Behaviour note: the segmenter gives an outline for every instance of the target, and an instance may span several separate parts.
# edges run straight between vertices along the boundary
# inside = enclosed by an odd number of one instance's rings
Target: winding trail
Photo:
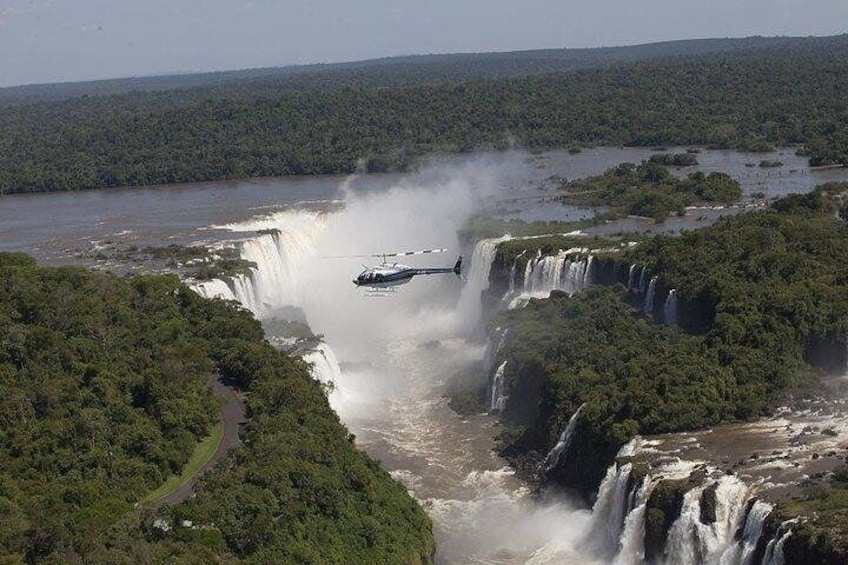
[[[149,508],[155,510],[163,506],[176,504],[188,498],[193,492],[198,480],[228,453],[233,448],[239,445],[239,431],[240,425],[246,422],[244,403],[234,389],[223,384],[215,374],[209,378],[207,382],[214,392],[223,397],[225,401],[220,410],[220,420],[222,424],[222,436],[215,451],[208,461],[187,480],[174,490],[149,504]]]

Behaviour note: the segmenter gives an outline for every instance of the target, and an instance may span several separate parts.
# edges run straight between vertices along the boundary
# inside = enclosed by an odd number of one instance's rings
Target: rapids
[[[346,191],[342,207],[329,211],[291,209],[253,218],[245,222],[213,226],[230,232],[243,257],[257,264],[249,275],[238,275],[229,280],[198,282],[194,286],[201,295],[236,299],[261,318],[273,319],[293,306],[302,312],[312,330],[323,335],[323,341],[302,356],[313,368],[313,375],[327,385],[329,401],[362,446],[408,489],[434,520],[438,563],[644,563],[646,513],[652,491],[662,479],[684,479],[697,470],[704,476],[684,496],[681,512],[670,526],[660,559],[664,563],[749,563],[772,505],[756,498],[762,489],[755,475],[725,475],[702,458],[682,456],[686,449],[696,453],[712,434],[705,432],[664,455],[663,449],[679,440],[637,438],[624,447],[601,485],[593,509],[584,509],[553,493],[534,496],[495,451],[498,422],[491,413],[461,418],[447,407],[446,384],[456,373],[483,368],[490,372],[488,407],[493,414],[504,410],[509,400],[504,386],[509,363],[496,357],[507,332],[496,329],[491,344],[480,339],[481,296],[489,285],[489,273],[498,243],[511,239],[509,235],[476,243],[464,284],[451,275],[421,276],[392,294],[369,298],[349,282],[359,267],[356,260],[328,258],[382,250],[388,240],[399,250],[434,246],[458,250],[457,231],[486,193],[491,179],[480,181],[480,175],[457,174],[430,185],[403,184],[384,192],[363,194]],[[577,249],[528,260],[522,289],[513,284],[500,306],[520,307],[522,297],[545,295],[555,288],[574,293],[588,284],[593,257]],[[576,430],[582,406],[575,412],[538,472],[545,473],[567,458],[569,445],[580,440]],[[634,266],[629,273],[629,286],[644,293],[644,312],[653,311],[656,280]],[[789,526],[767,545],[767,562],[780,562]],[[715,492],[715,520],[705,523],[700,506],[704,491]],[[676,324],[676,293],[672,291],[663,306],[664,323]],[[658,456],[640,477],[635,479],[633,459],[649,454]],[[420,265],[451,262],[453,258],[425,257]]]
[[[494,450],[497,420],[488,414],[462,418],[450,410],[444,397],[447,381],[456,373],[483,363],[488,345],[479,339],[480,295],[488,286],[489,270],[497,244],[509,236],[482,242],[474,249],[464,284],[452,275],[420,276],[390,295],[370,298],[350,283],[351,276],[360,268],[359,261],[324,257],[427,247],[446,247],[458,251],[457,232],[493,181],[476,175],[459,175],[429,186],[398,186],[381,194],[346,194],[343,209],[327,212],[288,210],[212,228],[229,230],[243,257],[257,264],[249,275],[238,275],[227,281],[198,282],[193,286],[201,295],[236,299],[261,318],[275,318],[283,307],[295,306],[304,313],[311,329],[324,335],[324,341],[302,357],[313,366],[313,376],[327,384],[330,403],[363,447],[415,496],[434,520],[438,563],[538,563],[593,562],[594,556],[580,548],[590,522],[590,513],[561,500],[537,501]],[[422,265],[452,263],[454,257],[431,256],[415,259]],[[494,388],[491,401],[495,410],[507,401]]]

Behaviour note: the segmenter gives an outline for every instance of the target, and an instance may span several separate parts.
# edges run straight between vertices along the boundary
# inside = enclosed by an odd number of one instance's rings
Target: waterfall
[[[518,260],[526,254],[526,249],[514,258],[512,265],[510,269],[510,273],[509,294],[510,296],[515,293],[515,288],[517,268]]]
[[[512,309],[526,305],[531,298],[547,298],[552,290],[558,290],[573,294],[585,288],[590,282],[593,257],[580,258],[573,256],[577,253],[585,253],[586,249],[577,248],[566,250],[561,250],[555,255],[542,256],[539,250],[535,259],[530,260],[526,263],[522,290],[518,295],[513,294],[507,308]]]
[[[567,425],[561,434],[556,444],[548,454],[541,466],[544,473],[547,473],[557,466],[561,457],[565,454],[573,439],[577,423],[580,413],[585,406],[584,402],[574,413],[570,418]]]
[[[671,289],[665,302],[663,311],[664,313],[664,324],[670,326],[678,324],[677,309],[677,302],[676,289]]]
[[[654,305],[654,299],[657,277],[655,276],[650,279],[645,296],[645,301],[643,307],[643,312],[650,315],[653,311]]]
[[[740,524],[741,532],[740,538],[736,543],[729,546],[722,555],[720,561],[720,565],[749,565],[761,536],[765,520],[773,509],[773,505],[759,500],[754,500],[747,514],[743,516]]]
[[[625,518],[630,505],[630,494],[627,489],[630,484],[632,464],[628,463],[620,466],[615,463],[608,468],[606,475],[599,488],[598,495],[592,510],[592,534],[597,537],[593,541],[601,545],[600,550],[607,555],[614,555],[620,543]]]
[[[463,288],[457,307],[463,319],[475,324],[481,319],[482,309],[482,293],[489,288],[490,283],[489,278],[492,264],[499,244],[513,238],[507,234],[499,238],[487,239],[478,241],[473,252],[466,283]]]
[[[301,358],[311,365],[311,373],[314,378],[325,384],[333,385],[338,381],[341,371],[337,357],[331,348],[326,344],[322,342],[315,349],[304,354]]]
[[[201,296],[208,299],[215,298],[221,298],[227,300],[236,300],[235,294],[227,283],[219,279],[213,279],[206,281],[190,283],[190,287]]]
[[[639,281],[638,286],[638,293],[645,294],[647,290],[647,285],[648,281],[647,277],[648,271],[647,267],[643,266],[641,269]]]
[[[761,536],[765,520],[773,508],[771,504],[755,499],[751,488],[736,476],[721,474],[715,469],[706,468],[706,480],[684,493],[680,515],[670,526],[662,560],[665,564],[696,563],[723,565],[749,565]],[[645,451],[650,452],[657,443],[636,437],[620,449],[600,486],[592,512],[590,533],[585,542],[601,559],[623,565],[638,565],[645,561],[645,526],[647,503],[654,489],[661,481],[685,479],[698,469],[704,469],[702,462],[670,459],[650,468],[641,480],[637,480],[632,459]],[[781,563],[783,543],[786,537],[783,529],[769,544],[767,563]],[[702,522],[702,501],[706,490],[714,490],[714,521]]]
[[[642,483],[635,495],[633,509],[627,514],[620,540],[620,548],[614,559],[613,563],[617,565],[633,565],[640,564],[644,561],[645,515],[648,497],[652,486],[646,479]]]
[[[611,560],[622,565],[635,565],[643,562],[645,528],[644,523],[646,504],[654,485],[647,476],[637,483],[633,479],[631,463],[619,464],[615,461],[609,468],[599,489],[598,496],[592,510],[592,525],[588,544],[607,561]],[[637,455],[648,442],[637,436],[621,448],[616,457],[616,461]]]
[[[239,233],[250,233],[255,234],[240,243],[240,258],[255,263],[249,274],[235,274],[226,281],[217,279],[193,284],[192,288],[204,297],[219,297],[238,300],[244,307],[252,311],[259,318],[275,308],[299,303],[301,296],[298,273],[304,268],[306,260],[315,254],[315,241],[326,226],[326,214],[299,210],[288,210],[246,222],[212,227]]]
[[[777,531],[774,538],[768,542],[764,554],[762,561],[762,565],[784,565],[785,559],[783,552],[783,547],[786,541],[793,531],[790,529],[783,530],[785,523]]]
[[[483,360],[483,370],[489,372],[493,367],[498,355],[504,344],[510,329],[504,329],[500,327],[495,328],[493,337],[487,342]]]
[[[492,379],[490,390],[490,411],[504,411],[508,397],[504,395],[504,375],[507,361],[503,361],[497,369]]]
[[[635,288],[635,272],[637,267],[636,264],[631,264],[628,275],[628,281],[627,288],[629,292]]]

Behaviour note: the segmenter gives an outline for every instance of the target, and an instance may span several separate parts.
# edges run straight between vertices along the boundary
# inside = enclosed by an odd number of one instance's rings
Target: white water
[[[665,302],[663,311],[664,315],[664,324],[670,326],[678,324],[676,289],[671,289]]]
[[[332,384],[328,399],[363,448],[379,460],[420,501],[434,521],[438,563],[535,563],[592,562],[577,546],[588,528],[589,512],[571,507],[562,501],[536,502],[493,451],[494,421],[487,415],[461,419],[445,405],[445,382],[455,373],[482,361],[485,347],[473,341],[481,314],[480,296],[488,286],[489,271],[498,244],[510,236],[479,242],[469,262],[465,286],[453,276],[420,276],[388,298],[367,298],[349,280],[360,268],[358,261],[324,260],[324,256],[436,247],[458,248],[456,231],[471,212],[476,198],[486,187],[499,185],[474,172],[427,186],[398,186],[384,193],[348,194],[342,211],[328,214],[291,210],[224,227],[236,233],[251,234],[241,243],[242,257],[258,264],[251,276],[194,285],[200,294],[238,299],[261,317],[273,317],[283,306],[295,306],[303,312],[312,330],[325,335],[325,343],[304,356],[317,379]],[[441,265],[441,256],[424,257],[420,266]],[[502,406],[506,399],[501,391],[494,397],[494,406]],[[472,186],[468,178],[480,179],[484,188]],[[280,230],[260,234],[257,230]]]
[[[523,287],[520,293],[511,295],[508,307],[510,309],[521,307],[527,303],[531,298],[547,298],[552,290],[559,290],[572,294],[585,288],[591,280],[591,272],[592,256],[582,257],[576,254],[585,253],[585,249],[560,250],[557,254],[542,257],[540,252],[526,263],[523,283]]]
[[[456,230],[473,207],[475,190],[456,180],[429,187],[400,186],[385,193],[347,197],[344,211],[324,214],[293,210],[226,227],[234,232],[254,233],[242,243],[242,257],[258,263],[251,276],[195,284],[200,294],[237,299],[260,316],[272,316],[282,305],[301,308],[313,330],[325,334],[326,342],[304,356],[317,379],[332,384],[328,399],[360,443],[419,499],[434,521],[439,563],[583,563],[614,558],[617,563],[638,563],[643,560],[645,505],[655,482],[648,479],[628,493],[629,465],[609,473],[592,513],[572,507],[562,501],[534,501],[508,466],[493,453],[494,420],[485,415],[462,419],[449,410],[443,397],[445,384],[452,374],[483,360],[485,348],[472,340],[481,315],[480,296],[488,286],[489,272],[498,244],[510,236],[477,243],[463,288],[453,276],[418,277],[388,299],[367,299],[349,281],[359,268],[355,262],[334,262],[321,257],[381,250],[388,239],[399,249],[442,246],[457,249]],[[562,251],[554,256],[529,261],[524,283],[527,292],[548,292],[555,288],[574,292],[589,282],[592,258],[572,259]],[[567,453],[583,405],[575,411],[541,468],[552,470]],[[737,507],[729,503],[717,525],[700,536],[712,555],[718,555]],[[503,410],[506,400],[503,384],[504,361],[496,371],[490,394],[490,408]],[[663,467],[662,477],[688,476],[694,464],[681,462]],[[621,456],[631,455],[648,445],[640,439],[622,448]],[[681,535],[701,527],[681,521]],[[645,304],[652,303],[655,279],[651,280]],[[782,546],[776,541],[772,549],[775,555]],[[255,233],[273,228],[280,233]]]
[[[489,278],[496,251],[499,244],[513,238],[506,234],[498,238],[484,239],[477,242],[473,252],[468,272],[466,276],[467,280],[456,308],[457,314],[466,321],[465,330],[471,330],[480,319],[482,312],[481,294],[489,288],[490,283]]]
[[[756,491],[737,477],[706,469],[706,480],[685,493],[681,513],[669,530],[662,560],[665,564],[692,563],[724,565],[749,564],[763,530],[764,521],[772,509],[772,505],[755,499]],[[617,564],[644,564],[645,556],[644,540],[646,504],[655,486],[663,479],[683,479],[699,468],[704,467],[702,462],[671,459],[650,470],[639,485],[631,480],[632,466],[630,462],[610,466],[599,489],[598,496],[592,511],[591,533],[583,543],[595,553]],[[715,523],[701,523],[701,495],[711,484],[716,490]],[[652,443],[636,438],[620,450],[617,459],[630,457],[654,450]],[[781,536],[771,541],[769,552],[764,563],[779,562],[782,550]],[[740,539],[736,539],[737,530],[742,533]],[[750,504],[750,511],[745,515],[745,510]]]
[[[656,287],[657,277],[652,277],[648,285],[647,290],[645,294],[645,299],[643,307],[643,312],[650,315],[653,311],[654,305],[654,300]]]
[[[758,542],[762,534],[763,527],[766,519],[773,509],[773,505],[759,500],[755,500],[744,522],[741,540],[729,546],[722,556],[720,560],[721,565],[729,565],[734,564],[749,565],[751,561]]]
[[[507,397],[504,392],[504,375],[507,361],[503,361],[495,372],[492,378],[489,411],[503,411],[506,405]]]
[[[621,466],[611,465],[599,489],[597,498],[592,510],[593,538],[592,543],[603,555],[614,556],[622,538],[622,532],[625,527],[624,521],[630,506],[628,487],[632,470],[632,465],[628,463]]]
[[[665,553],[665,562],[670,565],[680,563],[718,563],[729,546],[735,543],[733,537],[738,525],[740,512],[743,510],[749,494],[747,486],[734,476],[724,475],[718,481],[716,492],[716,522],[705,524],[700,521],[700,498],[707,485],[698,486],[685,494],[681,514],[669,531]]]
[[[635,274],[637,266],[636,264],[631,264],[628,274],[628,282],[627,289],[632,290],[635,288],[636,282]]]
[[[569,447],[574,439],[576,427],[579,420],[579,416],[585,406],[584,402],[571,416],[567,424],[555,445],[547,455],[541,466],[543,472],[549,472],[558,465],[562,456],[566,454]]]

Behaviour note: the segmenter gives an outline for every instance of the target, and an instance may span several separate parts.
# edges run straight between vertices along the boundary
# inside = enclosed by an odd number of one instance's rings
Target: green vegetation
[[[769,517],[766,526],[766,533],[776,532],[783,521],[803,516],[802,521],[791,524],[792,533],[783,550],[788,562],[834,564],[845,563],[848,558],[848,467],[843,464],[835,469],[826,481],[807,486],[803,495],[781,503]]]
[[[573,181],[562,186],[566,193],[562,198],[573,204],[588,206],[606,206],[627,214],[650,217],[660,222],[671,213],[683,214],[685,206],[701,203],[718,203],[727,204],[740,200],[742,192],[739,183],[723,173],[714,172],[707,175],[701,172],[694,173],[682,180],[674,177],[666,167],[651,159],[638,165],[631,163],[623,163],[598,176]]]
[[[832,214],[841,205],[835,194],[846,187],[834,183],[803,196],[794,195],[779,201],[769,210],[731,217],[708,228],[676,237],[660,236],[644,242],[620,258],[624,267],[634,262],[648,266],[662,289],[676,288],[681,324],[696,333],[659,325],[637,314],[629,302],[632,296],[623,287],[593,288],[573,298],[555,291],[547,300],[533,300],[526,308],[501,314],[494,324],[511,329],[501,357],[508,360],[506,380],[511,400],[505,415],[521,433],[504,439],[504,453],[519,458],[548,451],[577,407],[586,402],[580,421],[581,442],[573,444],[569,460],[580,464],[554,471],[553,478],[591,493],[620,446],[635,434],[653,434],[701,428],[721,422],[750,419],[767,413],[790,393],[816,388],[815,367],[840,362],[848,329],[848,283],[843,265],[848,264],[848,226]]]
[[[225,278],[237,275],[250,275],[256,263],[242,259],[237,248],[232,247],[212,249],[202,245],[187,246],[172,244],[163,247],[149,246],[140,249],[135,246],[120,249],[112,241],[106,241],[93,257],[103,260],[115,259],[124,263],[144,263],[148,265],[159,265],[178,272],[185,277],[200,280],[210,280],[214,278]]]
[[[359,80],[347,72],[338,75],[326,74],[316,83],[265,81],[160,92],[138,92],[0,108],[0,193],[69,190],[279,175],[346,173],[356,170],[397,170],[409,167],[414,156],[433,151],[454,152],[506,148],[516,142],[529,149],[605,145],[697,144],[758,151],[779,144],[806,144],[812,164],[847,163],[848,99],[842,78],[848,74],[848,36],[834,38],[765,43],[762,48],[644,60],[559,73],[536,75],[474,72],[457,79],[431,80],[415,72],[393,82],[387,66],[379,70],[383,79]],[[516,54],[509,64],[517,68],[528,61]]]
[[[181,472],[171,476],[158,488],[151,492],[141,500],[142,504],[153,502],[171,493],[190,480],[211,458],[218,446],[223,436],[223,427],[220,422],[212,426],[209,435],[198,443]]]
[[[231,302],[203,300],[172,276],[143,276],[126,280],[77,268],[40,269],[24,254],[0,254],[0,509],[0,551],[6,562],[260,562],[428,562],[434,548],[428,519],[403,488],[360,451],[329,406],[321,385],[312,379],[304,362],[277,353],[264,339],[259,323]],[[200,482],[198,495],[164,512],[170,530],[152,526],[153,518],[135,505],[172,475],[188,472],[189,457],[206,438],[217,419],[219,402],[204,384],[214,373],[246,393],[249,422],[241,435],[243,444]]]
[[[649,158],[649,162],[665,166],[671,166],[680,167],[697,165],[698,163],[697,159],[694,153],[687,152],[685,153],[670,154],[668,153],[653,155]]]

